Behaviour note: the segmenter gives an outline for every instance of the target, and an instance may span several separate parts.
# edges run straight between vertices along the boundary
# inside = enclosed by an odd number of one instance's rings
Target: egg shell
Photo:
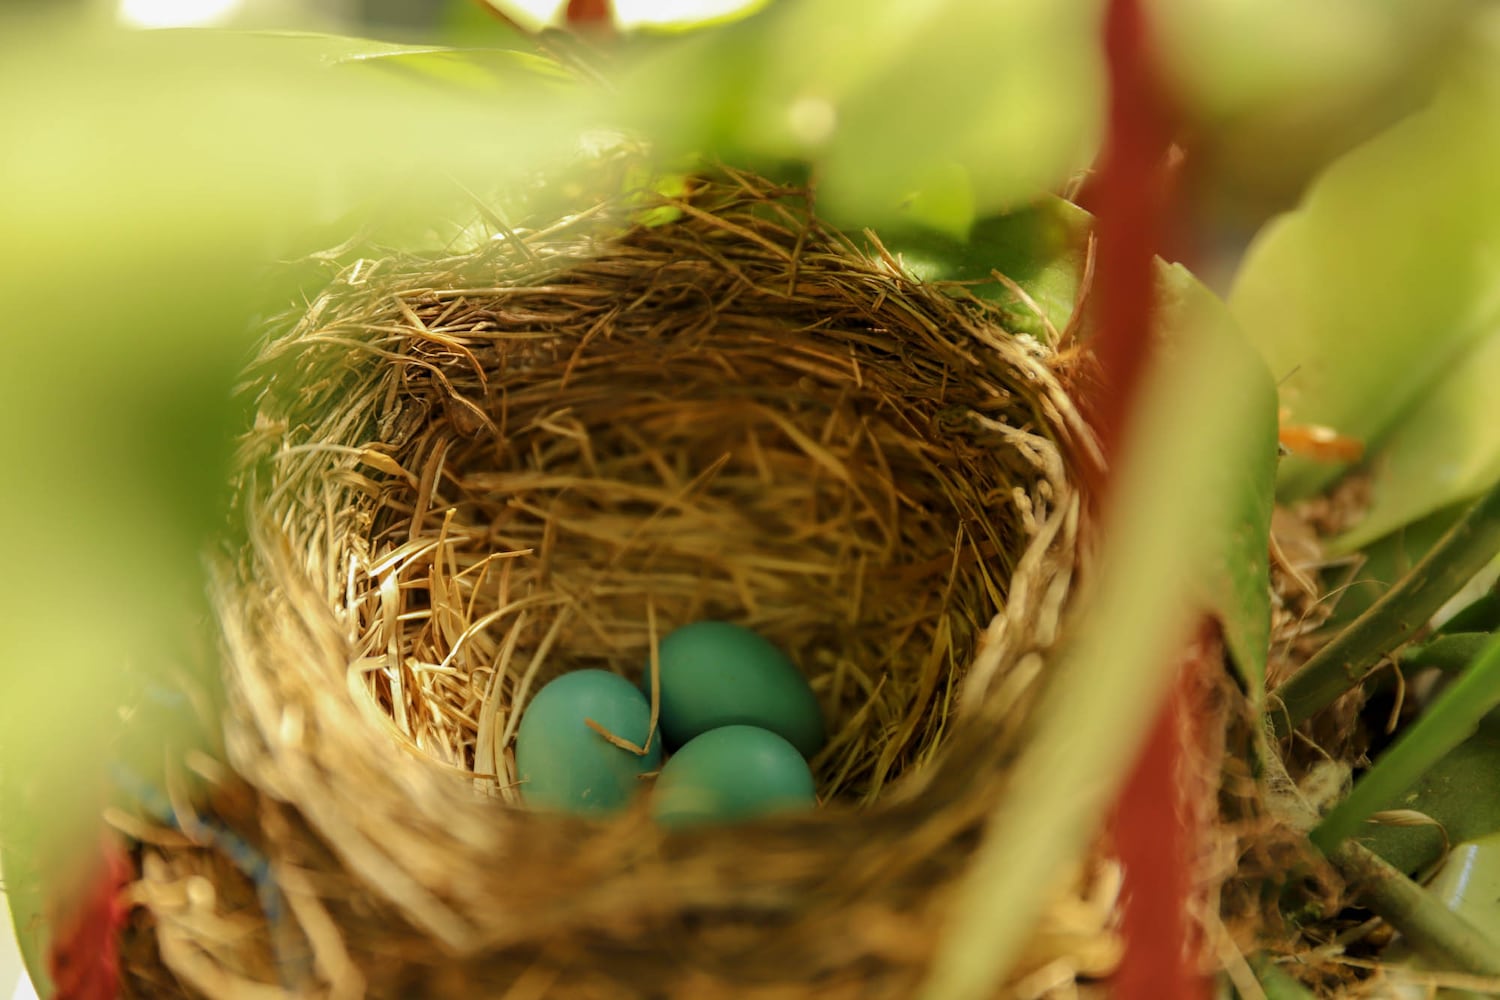
[[[733,725],[713,729],[693,739],[668,759],[656,781],[652,799],[652,814],[661,825],[674,827],[731,822],[780,812],[804,810],[816,804],[815,783],[803,755],[789,742],[773,732],[753,726]]]
[[[825,731],[819,705],[806,678],[776,645],[748,628],[722,621],[701,621],[678,628],[665,637],[659,644],[661,728],[669,748],[676,748],[713,729],[733,725],[756,726],[777,733],[793,744],[804,757],[811,758],[824,743]],[[651,681],[649,663],[641,686],[649,693]]]
[[[530,806],[574,813],[603,813],[622,808],[642,785],[640,775],[657,769],[662,761],[661,739],[654,739],[645,757],[614,745],[586,724],[591,719],[613,734],[643,747],[650,725],[650,706],[642,692],[622,676],[593,668],[564,674],[542,687],[525,710],[515,740],[515,760],[523,800]]]

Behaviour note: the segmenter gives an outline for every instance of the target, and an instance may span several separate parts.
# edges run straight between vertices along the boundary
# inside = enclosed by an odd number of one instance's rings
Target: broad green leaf
[[[1364,519],[1329,545],[1333,554],[1343,554],[1363,548],[1376,539],[1448,505],[1477,497],[1500,478],[1500,426],[1494,398],[1500,383],[1500,310],[1490,332],[1453,365],[1397,426],[1373,461],[1372,503]]]
[[[974,294],[1003,303],[1010,328],[1049,342],[1049,328],[1060,333],[1070,326],[1086,266],[1088,240],[1094,224],[1090,214],[1061,198],[1046,196],[1016,211],[976,221],[967,240],[959,240],[940,231],[905,228],[882,231],[881,238],[888,250],[899,255],[907,269],[922,280],[974,282]],[[1021,287],[1037,308],[1019,298],[1014,291],[992,277],[996,271]]]
[[[1300,209],[1270,225],[1252,246],[1229,299],[1234,314],[1282,384],[1283,400],[1294,422],[1326,425],[1377,446],[1393,425],[1482,336],[1494,329],[1500,274],[1500,122],[1500,90],[1493,73],[1454,85],[1429,107],[1333,164],[1317,181]],[[1294,458],[1284,463],[1279,483],[1283,496],[1304,496],[1328,484],[1341,469]]]

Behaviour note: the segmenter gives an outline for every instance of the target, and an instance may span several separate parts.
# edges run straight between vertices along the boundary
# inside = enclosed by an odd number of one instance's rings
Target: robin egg
[[[659,645],[661,727],[669,748],[676,748],[713,729],[733,725],[757,726],[782,736],[808,759],[824,744],[825,731],[819,705],[807,680],[784,652],[768,640],[749,629],[724,621],[701,621],[678,628],[663,639]],[[649,692],[651,680],[649,663],[641,685]]]
[[[526,708],[515,740],[515,761],[523,800],[532,807],[577,813],[605,813],[624,807],[642,783],[641,776],[658,768],[662,760],[661,739],[655,738],[644,755],[610,741],[599,729],[644,749],[650,726],[650,705],[641,691],[622,676],[590,668],[561,675],[542,688]]]

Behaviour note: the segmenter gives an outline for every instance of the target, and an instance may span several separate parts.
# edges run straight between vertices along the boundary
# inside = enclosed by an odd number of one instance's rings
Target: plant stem
[[[1287,972],[1282,969],[1266,955],[1260,954],[1250,958],[1249,963],[1268,1000],[1313,1000],[1314,995]]]
[[[1443,757],[1473,734],[1482,718],[1500,704],[1500,636],[1491,637],[1473,663],[1374,764],[1355,785],[1351,793],[1325,816],[1309,837],[1326,854],[1355,832],[1373,812],[1391,805]]]
[[[1488,632],[1460,632],[1440,635],[1430,641],[1404,651],[1400,658],[1401,667],[1408,671],[1430,668],[1436,668],[1446,673],[1459,673],[1466,669],[1479,654],[1491,637]]]
[[[1278,739],[1362,682],[1386,656],[1423,626],[1432,615],[1500,552],[1500,484],[1496,485],[1469,509],[1408,574],[1313,657],[1300,670],[1271,693],[1267,709]]]
[[[1369,850],[1352,842],[1344,842],[1328,856],[1348,881],[1362,903],[1396,929],[1424,956],[1449,966],[1454,970],[1481,976],[1500,976],[1500,945],[1479,929]]]

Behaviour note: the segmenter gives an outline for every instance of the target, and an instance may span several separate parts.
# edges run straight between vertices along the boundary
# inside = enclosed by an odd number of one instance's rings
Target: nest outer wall
[[[1002,329],[995,309],[957,289],[918,284],[878,247],[871,257],[816,221],[801,193],[729,173],[699,182],[645,226],[627,199],[504,235],[460,255],[355,260],[303,313],[268,337],[242,389],[256,414],[238,454],[235,515],[243,537],[218,567],[216,593],[228,664],[227,748],[244,787],[226,814],[265,864],[260,884],[202,845],[145,844],[139,897],[156,916],[157,959],[190,987],[212,995],[533,996],[910,996],[935,951],[946,902],[1005,787],[1083,558],[1076,469],[1095,460],[1090,436],[1055,375],[1049,347]],[[782,645],[810,678],[832,737],[813,764],[824,806],[808,814],[666,836],[639,805],[608,823],[534,813],[519,804],[508,748],[528,696],[561,671],[594,666],[639,678],[656,637],[704,616],[740,621]],[[1014,981],[1107,971],[1118,951],[1110,926],[1118,873],[1090,866],[1065,887]]]

